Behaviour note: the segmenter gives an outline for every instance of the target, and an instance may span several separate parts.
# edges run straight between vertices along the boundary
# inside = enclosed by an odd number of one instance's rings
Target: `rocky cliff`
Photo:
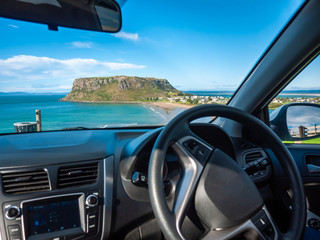
[[[66,97],[60,100],[65,101],[76,101],[83,102],[87,101],[91,102],[102,101],[148,101],[161,97],[170,97],[184,94],[176,89],[165,79],[139,77],[121,76],[114,76],[110,77],[84,78],[75,79],[71,92]]]

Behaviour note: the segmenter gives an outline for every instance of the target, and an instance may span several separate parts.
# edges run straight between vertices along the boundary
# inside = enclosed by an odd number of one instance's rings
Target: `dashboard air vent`
[[[60,188],[74,187],[75,186],[91,184],[96,182],[97,181],[98,169],[98,163],[90,163],[88,164],[83,164],[67,166],[59,168],[58,173],[58,180],[57,187]]]
[[[1,174],[2,178],[3,189],[5,193],[12,194],[19,194],[44,191],[49,190],[50,190],[49,178],[48,177],[47,171],[43,169],[38,169],[40,170],[25,171],[5,172]]]
[[[260,151],[256,151],[254,152],[250,152],[245,155],[245,162],[248,163],[259,159],[263,157],[262,153]]]

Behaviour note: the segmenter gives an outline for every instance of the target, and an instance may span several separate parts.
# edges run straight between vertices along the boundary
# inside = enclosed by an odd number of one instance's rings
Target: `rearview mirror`
[[[280,107],[274,111],[270,114],[270,126],[277,134],[282,140],[289,141],[301,141],[320,137],[320,105],[316,104],[304,103],[294,103],[290,104],[287,104]]]
[[[122,22],[121,21],[121,11],[119,5],[113,0],[0,0],[1,7],[0,10],[0,16],[3,17],[26,21],[47,24],[50,30],[57,30],[58,26],[104,32],[116,32],[120,31]]]

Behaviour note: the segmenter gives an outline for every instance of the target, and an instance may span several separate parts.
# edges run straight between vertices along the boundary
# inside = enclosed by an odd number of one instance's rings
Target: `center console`
[[[31,240],[52,239],[58,240],[77,239],[88,239],[93,238],[98,234],[102,211],[101,205],[99,203],[101,197],[98,192],[93,193],[81,193],[67,194],[50,197],[46,197],[22,201],[18,201],[4,204],[5,224],[8,231],[8,239],[14,240],[25,239]]]
[[[101,160],[95,160],[93,165],[90,161],[73,164],[64,164],[45,166],[50,182],[49,190],[36,193],[18,194],[8,194],[3,194],[4,190],[0,193],[1,206],[2,210],[0,216],[3,220],[1,226],[1,233],[0,239],[5,240],[74,240],[107,239],[111,226],[112,195],[113,189],[113,158],[111,157]],[[19,170],[0,171],[2,178],[2,183],[10,181],[10,185],[15,185],[16,180],[25,179],[25,176],[30,173],[29,169],[21,171]],[[72,186],[64,187],[65,181],[60,182],[56,180],[58,175],[65,176],[72,176],[76,181],[72,182]],[[94,181],[84,184],[84,179],[88,179],[86,173],[94,171]],[[7,172],[11,173],[10,177],[6,177]],[[68,184],[71,181],[69,177]],[[37,174],[37,179],[40,178]],[[105,181],[106,178],[110,180]]]

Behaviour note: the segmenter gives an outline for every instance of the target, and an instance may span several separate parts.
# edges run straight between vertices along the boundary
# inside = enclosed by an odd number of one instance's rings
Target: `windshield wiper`
[[[127,128],[138,129],[151,128],[149,127],[153,128],[164,127],[161,125],[147,125],[129,124],[109,124],[104,126],[89,128],[80,126],[74,127],[65,128],[61,129],[61,131],[78,130],[89,130],[106,129],[111,128],[109,129]]]
[[[83,126],[79,126],[75,127],[65,128],[61,129],[62,131],[73,130],[88,130],[91,128],[81,127]]]

